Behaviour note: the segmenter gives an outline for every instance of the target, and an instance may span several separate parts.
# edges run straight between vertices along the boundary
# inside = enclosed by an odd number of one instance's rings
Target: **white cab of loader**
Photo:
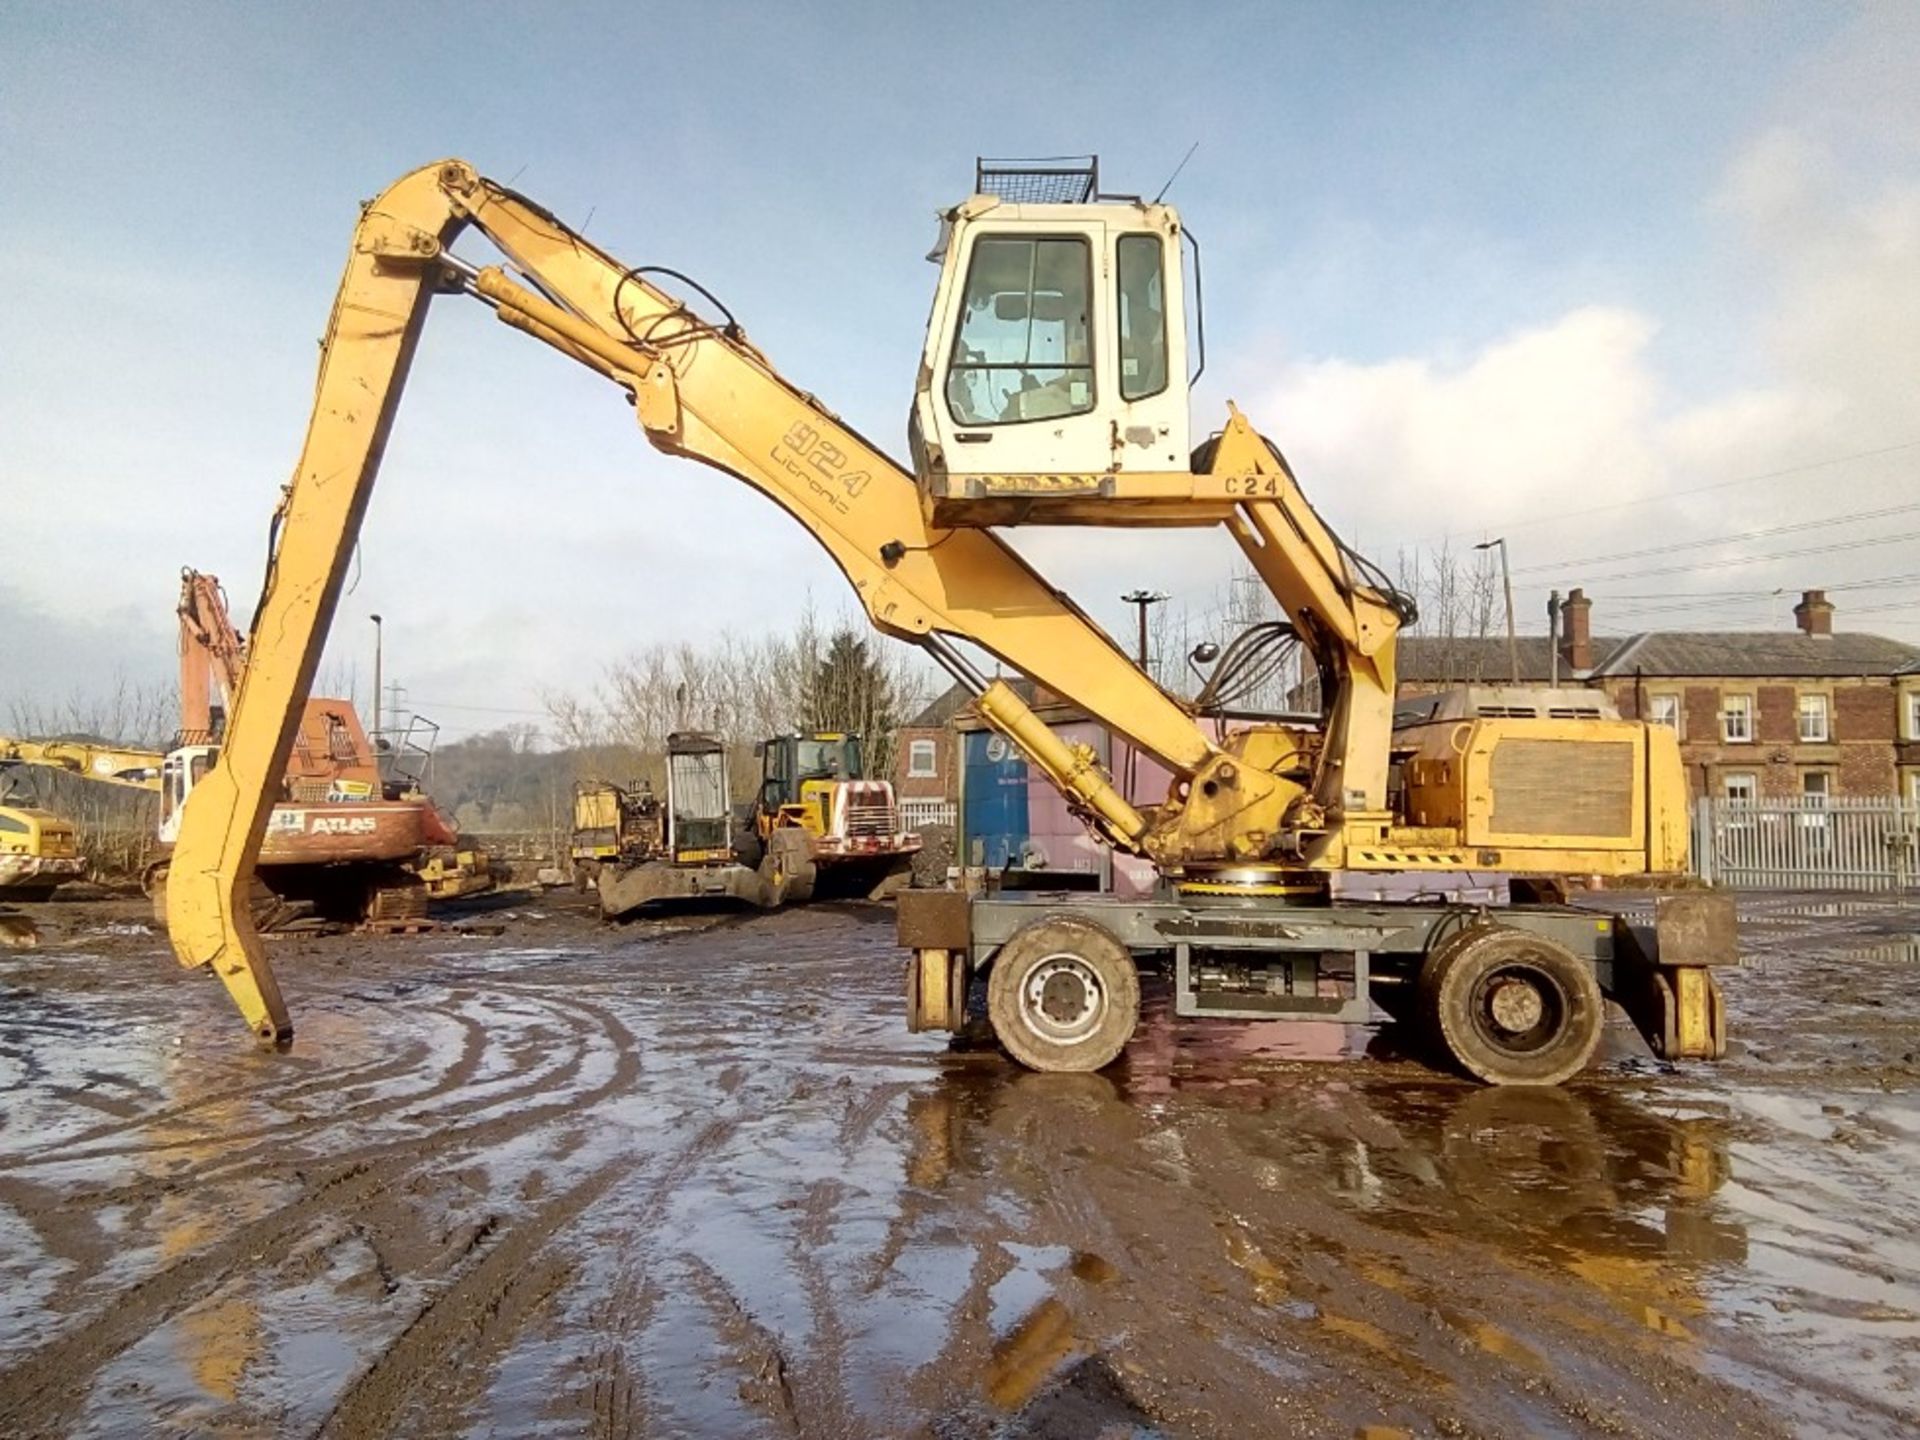
[[[1131,198],[1098,197],[1096,169],[994,170],[984,161],[975,185],[1000,191],[975,195],[943,216],[941,238],[931,258],[941,265],[916,392],[911,430],[916,470],[939,493],[956,476],[1094,476],[1121,471],[1184,472],[1189,468],[1189,371],[1181,223],[1172,207]],[[1050,204],[1007,198],[1038,195]]]

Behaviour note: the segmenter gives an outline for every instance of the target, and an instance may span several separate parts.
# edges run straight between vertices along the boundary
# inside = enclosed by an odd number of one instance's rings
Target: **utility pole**
[[[1138,663],[1143,672],[1147,671],[1149,662],[1148,647],[1148,623],[1147,612],[1149,606],[1166,601],[1170,597],[1162,592],[1152,592],[1142,589],[1137,589],[1120,597],[1124,603],[1135,605],[1138,613]]]
[[[1476,551],[1485,551],[1495,547],[1499,550],[1505,602],[1507,641],[1509,656],[1511,682],[1517,686],[1520,682],[1520,669],[1518,657],[1513,598],[1510,575],[1507,544],[1503,536],[1475,545]]]
[[[1549,629],[1550,684],[1556,688],[1559,683],[1561,595],[1555,588],[1550,594],[1547,604]]]
[[[373,690],[373,723],[372,727],[376,752],[378,747],[378,738],[381,727],[382,658],[383,644],[382,616],[375,612],[370,617],[375,629],[375,647]]]

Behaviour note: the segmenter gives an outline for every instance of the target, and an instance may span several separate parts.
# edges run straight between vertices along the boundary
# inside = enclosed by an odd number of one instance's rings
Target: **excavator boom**
[[[273,1043],[291,1035],[287,1013],[242,903],[247,880],[323,642],[430,301],[436,292],[463,288],[491,305],[503,321],[538,338],[628,390],[648,438],[658,447],[742,478],[798,518],[835,560],[878,629],[925,645],[952,666],[973,670],[946,637],[962,637],[1115,725],[1141,749],[1188,775],[1216,751],[1185,709],[1144,676],[1095,624],[992,534],[975,529],[934,529],[923,515],[913,478],[823,407],[779,375],[735,326],[712,324],[530,203],[454,160],[413,171],[364,208],[328,325],[307,442],[281,503],[279,539],[266,579],[255,634],[275,637],[251,651],[218,766],[183,820],[169,894],[169,926],[180,962],[217,970],[259,1037]],[[1081,775],[1082,798],[1116,842],[1137,847],[1147,821],[1100,777]],[[468,226],[480,230],[536,288],[521,285],[499,267],[473,268],[450,256],[451,241]],[[979,685],[1009,715],[1023,708],[1006,685]]]
[[[0,767],[24,765],[50,769],[95,781],[155,792],[161,790],[161,769],[165,756],[156,752],[67,740],[34,740],[0,736]]]
[[[245,646],[230,617],[218,578],[184,567],[177,613],[179,624],[181,735],[182,744],[214,744],[222,727],[215,720],[215,698],[223,712],[231,710],[244,666]]]

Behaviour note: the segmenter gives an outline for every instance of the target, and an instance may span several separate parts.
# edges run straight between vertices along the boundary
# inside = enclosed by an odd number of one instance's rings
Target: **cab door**
[[[949,472],[1008,475],[1098,473],[1110,468],[1113,452],[1111,427],[1102,403],[1113,382],[1113,366],[1102,336],[1111,332],[1105,225],[1097,220],[977,222],[963,231],[956,270],[965,280],[950,292],[939,334],[944,341],[931,400]]]

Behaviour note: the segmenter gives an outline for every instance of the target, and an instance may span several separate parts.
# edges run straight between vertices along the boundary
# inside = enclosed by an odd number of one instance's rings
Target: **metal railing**
[[[1707,798],[1693,804],[1693,867],[1703,880],[1735,888],[1894,890],[1920,885],[1920,805],[1894,797],[1809,797],[1749,801]]]
[[[918,798],[901,798],[898,803],[902,826],[908,832],[918,832],[930,826],[954,826],[957,818],[955,802],[942,799]]]

